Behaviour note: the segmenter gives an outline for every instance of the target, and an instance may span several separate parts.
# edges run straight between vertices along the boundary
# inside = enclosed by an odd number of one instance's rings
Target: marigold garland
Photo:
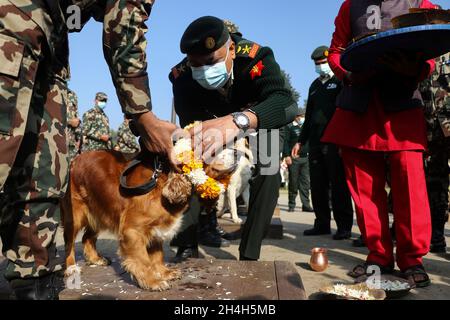
[[[229,182],[229,177],[223,181],[218,181],[208,176],[204,170],[204,165],[202,160],[195,157],[195,153],[192,149],[191,140],[186,138],[178,140],[174,148],[177,160],[181,163],[181,167],[183,172],[189,179],[195,188],[200,197],[205,200],[217,200],[221,194],[224,193]],[[188,131],[200,123],[196,122],[184,128],[184,130]]]

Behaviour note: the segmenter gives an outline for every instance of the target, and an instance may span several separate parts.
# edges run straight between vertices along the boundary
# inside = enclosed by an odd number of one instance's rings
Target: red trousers
[[[342,148],[342,155],[346,173],[347,182],[355,204],[358,224],[364,239],[370,252],[367,261],[385,266],[394,266],[395,260],[401,271],[422,264],[422,259],[429,251],[431,239],[431,220],[423,164],[423,152],[408,151],[392,152],[388,153],[358,150],[349,148]],[[390,164],[391,184],[397,246],[396,257],[394,260],[393,243],[389,228],[388,203],[386,189],[386,162],[385,155],[388,155],[387,160]]]

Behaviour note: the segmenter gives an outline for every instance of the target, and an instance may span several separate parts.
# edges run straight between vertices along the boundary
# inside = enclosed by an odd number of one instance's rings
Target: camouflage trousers
[[[431,212],[432,222],[432,244],[441,244],[445,243],[445,236],[444,234],[445,224],[448,218],[449,194],[448,196],[449,186],[449,168],[448,164],[449,156],[449,151],[445,141],[433,142],[429,145],[430,156],[426,162],[426,171],[427,187]]]
[[[68,153],[66,139],[66,104],[67,94],[65,81],[52,73],[51,63],[47,60],[50,55],[42,44],[44,38],[41,29],[19,10],[7,2],[0,0],[0,12],[7,10],[8,14],[1,17],[0,31],[0,189],[2,193],[2,202],[0,235],[3,243],[2,253],[10,260],[4,276],[8,279],[38,277],[62,269],[62,265],[56,251],[55,236],[58,225],[57,219],[60,214],[59,199],[63,196],[67,184],[68,162]],[[26,46],[20,39],[27,39]]]

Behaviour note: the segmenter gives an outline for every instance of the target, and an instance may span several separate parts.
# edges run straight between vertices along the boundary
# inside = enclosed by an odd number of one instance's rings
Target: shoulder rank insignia
[[[176,66],[172,68],[172,74],[174,78],[175,79],[176,79],[180,76],[185,72],[187,71],[189,67],[187,61],[184,61],[182,62]]]
[[[237,55],[251,58],[255,58],[257,54],[261,47],[260,45],[247,41],[242,41],[238,43],[237,44],[236,53]]]
[[[261,76],[262,74],[262,72],[265,67],[261,59],[252,69],[251,68],[250,75],[252,80],[253,80],[257,77]]]

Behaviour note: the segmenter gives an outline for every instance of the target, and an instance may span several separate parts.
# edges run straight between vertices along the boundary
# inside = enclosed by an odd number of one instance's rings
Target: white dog
[[[225,210],[229,209],[231,213],[231,218],[234,223],[241,225],[242,221],[238,216],[236,199],[242,195],[246,205],[248,206],[249,202],[250,190],[249,191],[250,186],[249,182],[252,176],[252,171],[254,167],[252,152],[249,147],[246,139],[242,138],[236,142],[233,148],[224,150],[223,154],[219,155],[225,162],[232,158],[236,163],[236,168],[232,176],[226,192],[220,196],[217,205],[217,216],[220,217],[224,216]],[[234,157],[230,157],[230,150],[234,153]]]

